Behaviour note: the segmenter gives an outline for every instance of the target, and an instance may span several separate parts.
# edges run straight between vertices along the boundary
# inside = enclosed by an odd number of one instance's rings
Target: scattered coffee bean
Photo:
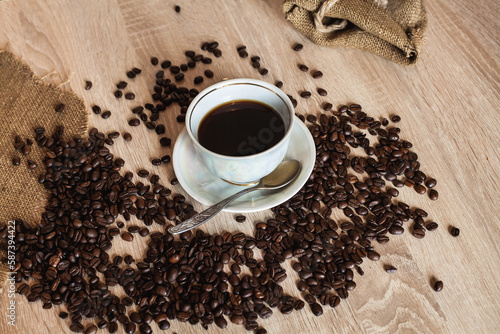
[[[435,189],[431,189],[429,192],[429,198],[434,201],[438,199],[439,195],[439,194]]]
[[[204,74],[207,78],[213,78],[214,74],[211,70],[206,70],[205,69]]]
[[[138,171],[137,175],[140,177],[145,178],[149,176],[149,171],[145,170],[146,169],[142,169]]]
[[[312,93],[311,95],[311,92],[307,91],[304,91],[300,93],[300,95],[302,98],[306,98],[306,99],[311,97]]]
[[[171,61],[167,60],[163,61],[161,64],[161,68],[165,69],[170,67],[171,65]]]
[[[235,219],[238,223],[242,223],[246,221],[246,216],[242,215],[237,215],[235,218]]]
[[[161,162],[167,164],[165,163],[169,163],[171,159],[170,155],[165,155],[161,157]]]
[[[161,146],[168,147],[171,145],[171,139],[167,137],[162,137],[160,140],[160,142]]]
[[[435,222],[431,222],[426,225],[426,229],[429,231],[433,231],[437,229],[439,225]]]
[[[140,120],[136,118],[132,118],[134,119],[130,119],[128,122],[128,124],[131,126],[135,126],[133,127],[140,125]]]
[[[307,72],[309,69],[309,67],[303,64],[299,64],[299,69],[304,72]]]
[[[20,159],[19,157],[16,157],[12,158],[12,164],[15,166],[19,166],[20,164]]]
[[[458,237],[460,233],[460,232],[459,228],[455,227],[452,227],[450,230],[450,234],[454,237]]]
[[[152,65],[154,66],[158,65],[159,61],[157,57],[151,57],[151,58],[150,60]]]
[[[303,49],[303,45],[299,43],[298,43],[294,45],[293,48],[294,51],[301,51]]]
[[[85,90],[90,90],[92,87],[92,82],[87,80],[85,83]]]
[[[275,84],[276,87],[280,89],[283,87],[283,82],[281,81],[277,81]]]
[[[129,92],[125,94],[125,99],[130,100],[136,99],[135,98],[135,94],[131,92]]]
[[[391,117],[391,121],[394,123],[397,123],[401,121],[401,120],[400,116],[396,115],[395,115]]]
[[[161,160],[157,158],[153,159],[152,158],[152,162],[151,160],[153,166],[157,166],[161,165]]]
[[[264,76],[268,74],[268,70],[269,69],[263,68],[259,70],[260,75]]]
[[[174,9],[176,13],[180,13],[181,9],[181,7],[177,5],[176,6],[175,4]]]
[[[104,120],[105,119],[109,118],[111,116],[111,112],[109,110],[104,112],[101,114],[101,116]]]
[[[311,303],[310,306],[312,313],[316,316],[321,316],[323,313],[323,309],[320,304],[316,303]]]
[[[321,78],[323,77],[323,73],[320,71],[316,71],[312,73],[312,77],[315,79]]]
[[[132,79],[136,77],[136,73],[135,73],[132,71],[128,71],[126,75],[127,75],[128,78]]]
[[[246,50],[242,49],[244,50],[239,51],[238,53],[241,58],[247,58],[248,56],[248,52],[247,54]]]
[[[123,137],[125,141],[131,141],[132,139],[132,135],[129,133],[127,132],[123,134]]]
[[[125,232],[121,234],[122,239],[128,242],[131,242],[133,240],[133,236],[132,234],[128,232]]]
[[[436,292],[438,292],[442,291],[443,287],[443,282],[439,280],[435,282],[433,288]]]
[[[437,181],[433,178],[429,178],[425,183],[426,187],[431,188],[435,187],[437,183]]]
[[[387,265],[386,267],[385,265],[385,271],[388,273],[393,274],[391,273],[395,273],[397,272],[397,268],[391,265]]]
[[[418,184],[414,186],[414,190],[419,194],[424,194],[426,193],[426,189],[423,185],[419,184]]]
[[[121,90],[127,87],[128,83],[125,81],[121,81],[116,85],[117,89]]]
[[[194,79],[194,84],[201,84],[204,80],[202,76],[196,76]]]
[[[327,92],[326,90],[322,88],[318,88],[317,91],[320,96],[327,96]]]
[[[114,92],[114,96],[117,98],[121,98],[123,95],[122,91],[121,90],[117,90]]]

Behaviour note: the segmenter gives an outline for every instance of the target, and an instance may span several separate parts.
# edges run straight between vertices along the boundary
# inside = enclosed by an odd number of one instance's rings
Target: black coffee
[[[200,123],[198,131],[198,139],[201,145],[213,152],[224,155],[231,156],[246,156],[262,152],[270,148],[280,141],[284,137],[285,131],[285,127],[284,122],[280,115],[274,109],[267,105],[256,101],[248,100],[238,100],[219,105],[206,114]]]

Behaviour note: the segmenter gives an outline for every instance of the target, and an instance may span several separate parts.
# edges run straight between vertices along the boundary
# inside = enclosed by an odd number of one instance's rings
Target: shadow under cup
[[[256,182],[273,171],[284,158],[288,148],[289,139],[295,117],[293,106],[286,94],[273,85],[259,80],[249,79],[232,79],[215,84],[200,92],[190,105],[186,115],[186,128],[189,135],[194,144],[195,151],[199,154],[207,168],[215,175],[228,182],[240,185],[245,185]],[[211,151],[202,146],[198,140],[198,128],[204,117],[216,107],[229,102],[241,100],[253,100],[267,105],[276,111],[282,118],[285,128],[285,134],[277,144],[262,152],[255,154],[243,156],[226,156]],[[273,128],[273,123],[261,129],[256,139],[264,141],[277,132]]]

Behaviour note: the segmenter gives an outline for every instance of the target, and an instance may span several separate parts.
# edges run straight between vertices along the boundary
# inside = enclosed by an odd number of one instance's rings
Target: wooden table
[[[420,241],[407,234],[392,238],[389,244],[375,246],[382,256],[379,262],[366,261],[362,266],[366,274],[356,279],[357,287],[348,300],[335,309],[326,308],[323,317],[314,317],[307,308],[286,317],[276,311],[273,317],[260,323],[271,333],[496,333],[500,332],[500,267],[498,239],[500,235],[498,200],[500,171],[499,146],[500,46],[499,1],[491,0],[478,2],[442,0],[428,1],[429,29],[421,61],[415,67],[402,67],[365,52],[317,47],[297,32],[284,19],[280,0],[194,1],[178,1],[182,8],[180,15],[174,12],[174,2],[163,0],[142,1],[122,0],[100,1],[10,1],[0,2],[0,47],[12,51],[26,61],[38,76],[45,76],[47,81],[75,91],[89,106],[97,104],[112,111],[111,119],[105,120],[92,114],[89,123],[106,133],[114,130],[131,132],[135,139],[128,144],[120,140],[111,148],[114,154],[125,159],[127,168],[133,171],[145,167],[159,174],[164,182],[173,178],[173,166],[151,167],[150,158],[170,154],[171,150],[160,147],[157,136],[143,127],[129,128],[130,107],[149,101],[155,69],[149,63],[151,55],[181,63],[186,49],[198,50],[202,41],[218,40],[224,56],[206,67],[215,71],[215,79],[205,81],[202,88],[223,78],[244,77],[261,78],[247,60],[240,59],[234,48],[243,43],[251,55],[261,55],[262,63],[271,72],[263,79],[270,82],[283,79],[285,91],[295,96],[303,89],[314,90],[317,84],[328,90],[327,99],[316,94],[307,101],[300,99],[297,113],[316,113],[320,101],[325,100],[337,105],[352,102],[360,103],[366,112],[377,118],[398,114],[402,116],[401,135],[413,143],[424,170],[438,180],[439,200],[434,202],[407,189],[400,194],[404,201],[427,210],[441,227]],[[50,333],[69,332],[68,323],[58,317],[59,307],[43,311],[40,302],[30,305],[24,297],[17,296],[17,324],[15,328],[7,325],[3,314],[0,323],[0,333]],[[135,101],[113,98],[114,86],[133,65],[142,68],[144,72],[128,86],[137,96]],[[224,213],[202,228],[208,232],[242,229],[249,234],[254,224],[234,224],[232,214]],[[147,239],[136,238],[132,245],[117,241],[113,243],[112,254],[130,253],[136,257],[143,255]],[[184,126],[175,122],[176,109],[163,119],[169,135],[175,138]],[[321,69],[325,75],[318,82],[296,69],[298,63],[304,63],[313,69]],[[203,332],[201,328],[173,321],[170,332],[185,333]],[[288,270],[289,277],[284,284],[285,289],[297,296],[295,272]],[[246,333],[242,327],[230,324],[224,332],[212,325],[208,333]],[[445,282],[441,293],[433,292],[430,283],[435,277]],[[250,221],[262,220],[272,214],[268,211],[247,215]],[[451,237],[448,229],[452,224],[462,229],[459,238]],[[398,267],[398,273],[389,275],[383,269],[384,263]],[[293,52],[290,48],[296,41],[305,45],[303,52]],[[1,309],[3,313],[9,300],[5,292],[0,298]],[[85,79],[93,82],[92,90],[84,91]],[[203,206],[192,201],[198,211]],[[192,80],[193,73],[188,72],[187,79]],[[178,185],[174,191],[184,193]]]

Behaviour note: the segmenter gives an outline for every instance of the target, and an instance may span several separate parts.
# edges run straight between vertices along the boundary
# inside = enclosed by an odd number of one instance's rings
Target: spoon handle
[[[190,230],[203,224],[209,220],[218,213],[229,204],[241,196],[255,190],[259,189],[258,185],[253,187],[244,189],[225,199],[211,206],[205,210],[186,220],[176,226],[170,227],[168,231],[172,234],[179,234]]]

